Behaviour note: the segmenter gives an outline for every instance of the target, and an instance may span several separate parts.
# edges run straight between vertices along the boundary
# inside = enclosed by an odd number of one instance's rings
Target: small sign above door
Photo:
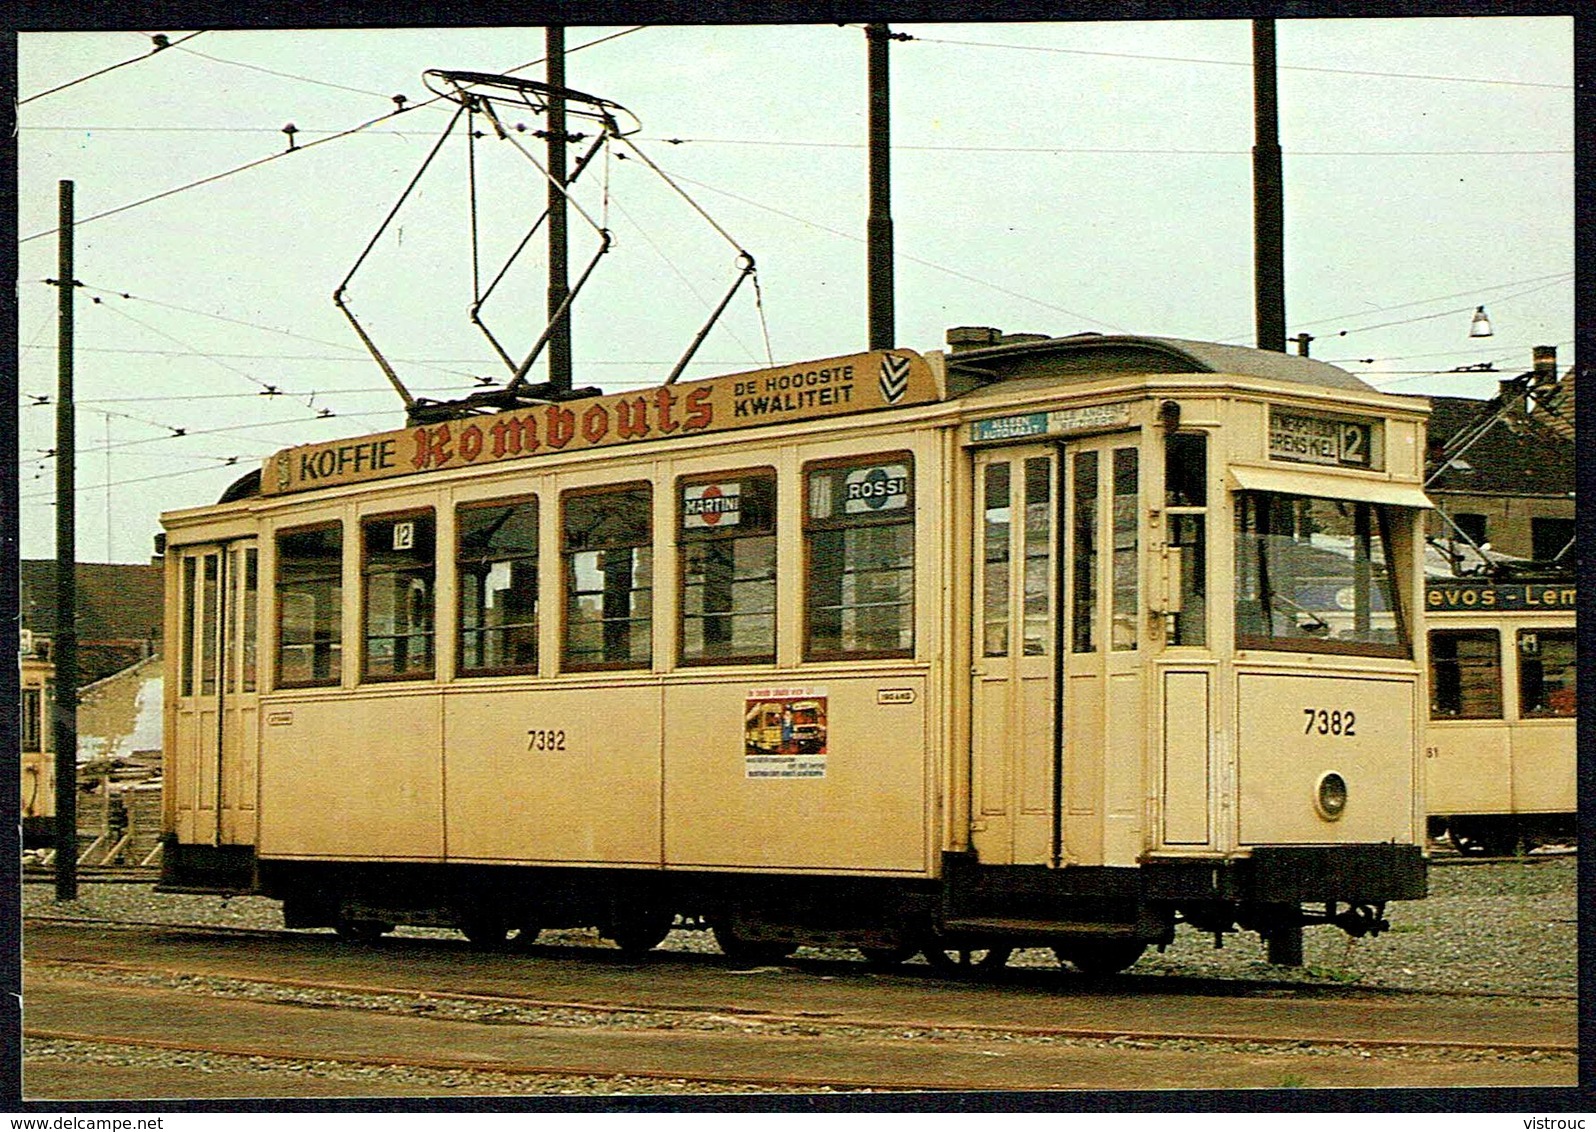
[[[1130,423],[1130,402],[1114,403],[978,420],[971,425],[971,443],[980,444],[1043,437],[1063,436],[1116,429]]]

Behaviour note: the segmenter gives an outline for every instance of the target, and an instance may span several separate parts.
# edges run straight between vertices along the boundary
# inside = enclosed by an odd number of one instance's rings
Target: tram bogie
[[[803,944],[856,947],[881,964],[920,949],[956,965],[1041,945],[1089,972],[1119,969],[1187,923],[1207,932],[1256,931],[1287,956],[1304,923],[1382,931],[1387,903],[1424,896],[1420,507],[1424,408],[1306,359],[1165,339],[1085,336],[924,355],[900,349],[460,419],[278,454],[264,466],[259,490],[210,508],[167,514],[168,588],[167,827],[163,888],[258,893],[283,900],[287,923],[368,937],[395,924],[444,924],[491,943],[548,927],[594,926],[631,951],[653,946],[674,923],[710,929],[734,958],[775,957]]]

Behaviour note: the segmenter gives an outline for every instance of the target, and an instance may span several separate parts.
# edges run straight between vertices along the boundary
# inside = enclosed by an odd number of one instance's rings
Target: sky
[[[401,400],[332,299],[336,288],[415,396],[458,397],[510,372],[468,313],[545,207],[543,118],[501,105],[502,141],[480,119],[474,144],[422,79],[429,69],[544,77],[543,28],[237,31],[152,30],[18,35],[19,537],[22,558],[53,556],[58,184],[74,182],[77,557],[83,561],[147,562],[162,511],[205,505],[278,448],[402,427]],[[895,24],[890,55],[897,345],[922,351],[943,348],[947,328],[968,324],[1058,335],[1094,330],[1254,344],[1251,23],[1219,21]],[[1574,363],[1573,22],[1561,16],[1287,20],[1276,23],[1280,132],[1284,160],[1287,335],[1311,334],[1310,352],[1391,393],[1489,397],[1500,379],[1530,369],[1533,346],[1556,346],[1560,370]],[[683,374],[686,380],[866,349],[866,42],[861,25],[576,27],[566,29],[567,85],[622,105],[641,127],[600,154],[572,190],[569,276],[576,281],[611,233],[573,314],[574,384],[610,391],[661,384],[736,278],[742,252],[758,264]],[[482,319],[512,357],[521,358],[545,327],[546,240],[540,230],[482,305]],[[1471,313],[1485,306],[1494,335],[1470,338]]]

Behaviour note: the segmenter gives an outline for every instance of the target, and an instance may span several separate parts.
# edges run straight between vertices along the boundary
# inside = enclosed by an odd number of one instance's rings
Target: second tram
[[[1446,835],[1461,852],[1500,856],[1540,844],[1573,841],[1577,808],[1576,755],[1576,581],[1571,570],[1512,580],[1480,578],[1430,581],[1425,592],[1430,664],[1430,703],[1425,747],[1431,836]]]

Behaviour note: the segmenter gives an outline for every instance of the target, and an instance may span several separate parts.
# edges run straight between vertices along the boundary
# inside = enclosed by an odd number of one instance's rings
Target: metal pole
[[[552,89],[548,113],[547,159],[549,174],[548,201],[549,275],[547,310],[552,332],[549,342],[549,382],[551,389],[569,391],[572,386],[571,327],[568,299],[569,293],[567,259],[567,199],[563,189],[567,183],[566,118],[563,90],[565,85],[565,56],[563,27],[546,27],[546,57],[547,81]]]
[[[53,649],[56,686],[54,717],[55,774],[55,887],[58,902],[77,899],[77,815],[76,811],[77,691],[78,683],[75,566],[75,432],[73,378],[73,294],[76,284],[73,257],[73,181],[64,180],[59,183],[58,318],[58,384],[56,426],[56,604]]]
[[[1253,20],[1256,143],[1253,152],[1255,203],[1255,298],[1258,348],[1285,353],[1284,234],[1282,153],[1279,141],[1274,20]]]
[[[889,349],[895,344],[894,288],[890,166],[889,30],[885,23],[873,23],[866,26],[868,51],[869,153],[869,210],[867,224],[868,325],[869,349]]]

